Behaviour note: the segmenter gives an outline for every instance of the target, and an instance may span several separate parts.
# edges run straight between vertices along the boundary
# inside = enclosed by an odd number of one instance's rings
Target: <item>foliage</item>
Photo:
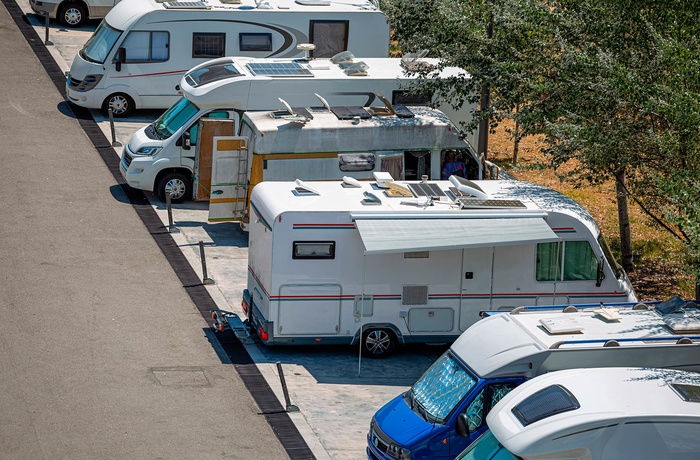
[[[700,275],[700,214],[698,210],[700,159],[700,41],[700,24],[697,20],[700,5],[682,0],[505,0],[384,0],[383,9],[388,12],[399,47],[405,50],[430,49],[430,56],[443,58],[445,66],[459,66],[467,71],[461,78],[442,81],[425,77],[420,86],[436,91],[456,107],[477,104],[482,88],[491,90],[491,107],[475,111],[475,119],[468,128],[474,129],[482,119],[490,119],[492,128],[505,118],[517,119],[523,134],[542,134],[549,163],[554,169],[575,159],[576,167],[566,172],[569,180],[593,184],[613,178],[625,178],[626,191],[663,227],[685,243],[693,273]]]

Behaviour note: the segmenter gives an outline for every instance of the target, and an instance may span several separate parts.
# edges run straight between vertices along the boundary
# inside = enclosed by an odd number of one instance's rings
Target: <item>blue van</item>
[[[420,378],[409,390],[393,399],[375,413],[367,437],[367,455],[370,460],[386,460],[453,459],[487,430],[486,415],[499,400],[514,388],[530,378],[552,371],[561,369],[622,366],[668,368],[700,371],[700,336],[694,336],[681,329],[690,316],[700,325],[700,311],[695,303],[686,304],[669,314],[662,305],[617,303],[592,309],[591,305],[519,308],[509,313],[496,314],[482,319],[466,330],[454,343]],[[679,314],[687,320],[678,322]]]

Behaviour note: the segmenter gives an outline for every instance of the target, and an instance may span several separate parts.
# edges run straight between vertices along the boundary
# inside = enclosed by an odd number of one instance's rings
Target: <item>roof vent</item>
[[[336,54],[330,58],[331,62],[335,64],[348,63],[349,63],[353,62],[354,58],[355,57],[353,53],[349,51],[343,51]]]
[[[676,383],[672,383],[671,386],[676,392],[684,401],[700,403],[700,386],[694,385]]]
[[[369,67],[365,62],[361,61],[360,62],[354,63],[347,67],[344,71],[346,75],[351,76],[367,76]]]
[[[522,425],[526,426],[554,415],[578,409],[580,405],[576,399],[567,389],[560,385],[553,385],[537,392],[524,400],[512,409],[512,412]]]

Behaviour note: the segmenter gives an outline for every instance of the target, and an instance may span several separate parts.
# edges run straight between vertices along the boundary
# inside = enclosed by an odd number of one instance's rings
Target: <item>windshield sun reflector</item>
[[[560,385],[553,385],[537,392],[524,400],[512,409],[512,412],[523,426],[527,426],[538,421],[549,417],[558,414],[578,409],[580,405],[576,399],[567,389]]]

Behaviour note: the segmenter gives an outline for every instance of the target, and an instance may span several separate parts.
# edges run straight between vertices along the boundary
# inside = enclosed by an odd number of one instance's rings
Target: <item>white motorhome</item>
[[[376,412],[370,424],[367,453],[370,460],[395,460],[399,452],[406,458],[421,460],[452,460],[487,430],[486,417],[493,406],[514,388],[537,376],[565,369],[628,366],[700,371],[700,313],[696,303],[672,300],[656,305],[629,303],[606,304],[591,308],[560,306],[557,312],[525,308],[488,316],[468,328],[407,392],[397,396]],[[611,395],[615,392],[602,382],[594,379],[584,381],[587,386],[605,395]],[[637,404],[648,404],[647,398]]]
[[[69,27],[79,27],[84,25],[88,20],[104,18],[108,12],[121,0],[29,0],[30,6],[35,13],[43,15],[48,14],[50,18],[56,19],[63,25]]]
[[[441,176],[441,163],[448,152],[458,152],[466,163],[466,171],[473,178],[481,177],[481,161],[448,118],[440,111],[426,107],[393,106],[389,104],[368,108],[356,106],[328,106],[270,111],[245,112],[241,123],[240,136],[209,135],[205,132],[215,132],[221,124],[230,126],[231,120],[203,120],[198,131],[202,137],[197,148],[189,147],[186,135],[182,145],[191,152],[188,157],[176,158],[164,157],[157,153],[153,155],[132,155],[125,149],[119,168],[130,187],[155,191],[163,200],[168,193],[175,202],[195,196],[210,201],[210,221],[242,221],[244,227],[249,213],[247,205],[251,189],[260,182],[274,180],[338,180],[346,176],[367,180],[373,178],[374,172],[385,171],[398,178],[418,179],[425,175],[436,180]],[[195,182],[191,180],[194,171]]]
[[[310,344],[351,344],[361,342],[364,350],[374,355],[387,355],[397,343],[443,343],[452,341],[479,319],[482,311],[501,311],[528,304],[549,305],[572,302],[636,301],[632,285],[613,259],[599,230],[589,213],[576,202],[553,190],[520,181],[465,181],[452,176],[449,181],[403,182],[300,182],[263,182],[254,187],[250,201],[249,274],[243,301],[250,323],[267,345]]]
[[[122,152],[122,166],[128,184],[134,188],[157,192],[164,199],[159,187],[166,173],[168,177],[161,189],[181,191],[172,197],[175,202],[192,198],[192,191],[189,180],[182,182],[176,179],[182,175],[187,179],[191,177],[195,167],[194,162],[203,142],[207,148],[211,140],[200,135],[202,121],[231,120],[231,123],[217,122],[220,127],[214,135],[238,134],[242,115],[249,111],[282,109],[281,98],[294,108],[322,104],[313,94],[320,94],[331,106],[371,106],[383,103],[376,98],[377,93],[384,95],[391,104],[417,105],[430,102],[430,98],[419,99],[407,92],[407,87],[417,79],[409,70],[417,66],[438,66],[438,61],[434,59],[386,58],[351,58],[347,53],[337,58],[312,60],[237,58],[224,58],[210,61],[192,69],[183,78],[181,84],[183,97],[153,123],[136,131]],[[473,107],[464,107],[456,112],[448,103],[438,107],[457,126],[470,120]],[[458,68],[446,68],[434,77],[447,78],[465,73]],[[466,138],[473,145],[479,134],[475,132]],[[128,162],[136,158],[137,165],[127,171]],[[391,147],[406,149],[408,144],[404,142]],[[307,129],[320,124],[316,119]],[[288,153],[292,147],[287,146],[283,151]],[[373,150],[366,145],[361,150]],[[425,147],[421,141],[416,147]],[[289,181],[296,177],[284,177]],[[134,170],[138,164],[138,173]],[[318,177],[328,179],[336,177]]]
[[[386,16],[368,1],[341,3],[324,0],[214,0],[189,2],[145,0],[123,0],[110,11],[74,59],[66,83],[66,96],[71,103],[89,108],[112,109],[114,116],[125,116],[134,109],[163,108],[170,106],[177,98],[180,79],[190,69],[210,59],[226,56],[247,56],[265,58],[282,58],[301,57],[308,53],[314,57],[329,57],[346,50],[368,57],[387,57],[389,50],[389,26]],[[306,45],[314,45],[315,49],[307,51]]]
[[[667,369],[613,368],[559,371],[538,377],[522,385],[503,398],[485,418],[490,431],[481,436],[474,444],[458,457],[459,460],[535,460],[542,459],[609,460],[629,459],[640,460],[697,460],[700,456],[700,374]]]

